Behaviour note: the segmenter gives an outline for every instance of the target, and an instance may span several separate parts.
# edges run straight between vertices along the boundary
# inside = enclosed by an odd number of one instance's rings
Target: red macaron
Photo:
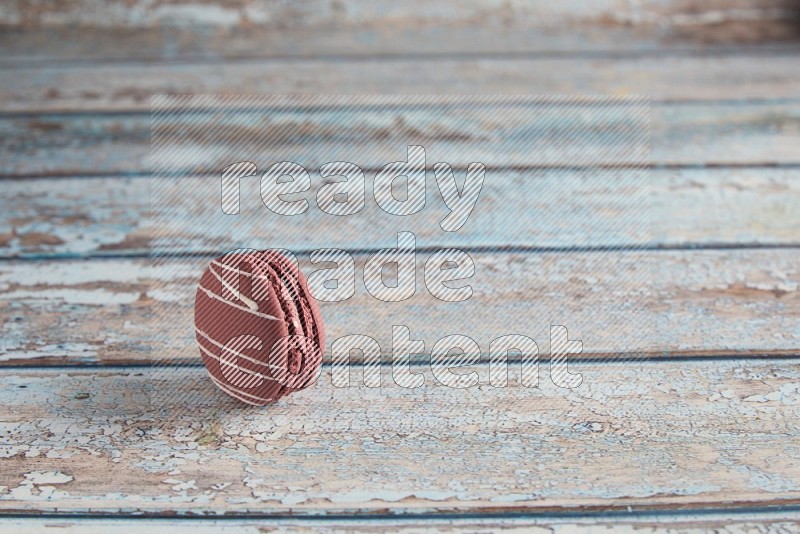
[[[310,293],[305,279],[296,264],[278,251],[239,250],[212,260],[200,278],[195,299],[195,333],[203,361],[212,380],[226,394],[248,404],[261,405],[276,401],[283,396],[313,384],[319,374],[324,344],[324,326],[317,302]]]

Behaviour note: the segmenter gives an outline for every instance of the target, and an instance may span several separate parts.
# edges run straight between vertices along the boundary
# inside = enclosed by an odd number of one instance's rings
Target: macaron
[[[265,405],[313,384],[319,375],[324,344],[324,325],[317,302],[309,292],[307,281],[295,263],[276,250],[258,251],[246,249],[229,253],[212,260],[200,277],[195,298],[195,332],[202,359],[212,381],[226,394],[242,402],[253,405]]]

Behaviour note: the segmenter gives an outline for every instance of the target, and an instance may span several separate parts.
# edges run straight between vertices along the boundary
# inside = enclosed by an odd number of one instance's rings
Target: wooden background
[[[634,530],[692,530],[800,529],[800,53],[800,3],[787,0],[618,0],[546,2],[311,0],[300,2],[166,0],[162,2],[57,0],[9,3],[0,6],[0,179],[3,208],[0,218],[0,512],[7,530],[48,527],[89,531],[145,525],[175,529],[242,529],[419,530],[574,529],[623,524]],[[546,229],[525,218],[526,200],[542,184],[560,192],[558,168],[515,169],[486,184],[483,200],[508,201],[492,191],[511,181],[523,189],[507,208],[520,214],[519,232],[470,235],[480,261],[532,290],[568,276],[575,278],[564,305],[574,308],[589,299],[599,318],[614,313],[638,288],[629,277],[643,246],[658,264],[647,320],[659,326],[648,346],[638,346],[632,331],[630,351],[643,351],[647,361],[633,369],[591,360],[627,355],[606,338],[586,339],[585,361],[574,366],[593,379],[572,392],[542,382],[540,390],[476,388],[466,394],[427,382],[422,390],[332,388],[325,374],[318,385],[265,410],[246,409],[222,398],[196,365],[178,386],[184,402],[211,415],[203,423],[179,410],[166,419],[149,404],[148,389],[175,385],[150,373],[153,345],[147,319],[163,294],[152,291],[152,281],[181,287],[194,282],[194,273],[152,271],[148,258],[150,95],[156,93],[572,94],[649,95],[651,102],[651,240],[632,234],[616,245],[620,270],[601,269],[600,253],[581,243],[581,230],[551,218]],[[355,301],[348,309],[325,317],[330,331],[386,334],[390,318],[368,301]],[[483,294],[484,313],[467,319],[476,338],[488,340],[505,312],[530,306],[530,291]],[[608,191],[576,179],[558,210],[591,213],[587,224],[603,224]],[[425,300],[420,333],[429,349],[436,333],[456,319]],[[550,264],[550,280],[536,280],[535,267]],[[198,363],[191,352],[175,364]],[[282,229],[264,227],[262,238]]]

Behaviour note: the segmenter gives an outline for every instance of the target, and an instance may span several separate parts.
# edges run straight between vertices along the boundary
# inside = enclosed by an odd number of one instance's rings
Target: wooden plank
[[[95,372],[70,369],[2,372],[3,426],[0,508],[9,513],[123,513],[263,515],[402,514],[601,511],[652,510],[790,506],[800,502],[799,430],[795,423],[800,415],[800,367],[797,360],[733,360],[716,362],[647,363],[623,365],[581,364],[584,383],[573,391],[557,388],[544,375],[539,388],[481,386],[463,390],[440,386],[428,375],[424,386],[411,391],[385,380],[382,388],[334,388],[325,374],[315,386],[265,409],[243,408],[224,398],[198,368],[175,374],[122,369]],[[152,403],[151,391],[175,390],[168,400]]]
[[[328,161],[352,161],[368,171],[404,157],[407,144],[425,145],[429,157],[459,165],[478,160],[488,166],[555,166],[640,163],[647,158],[646,116],[624,109],[599,115],[596,121],[585,116],[573,124],[553,106],[537,117],[535,108],[508,107],[504,110],[478,109],[471,111],[443,106],[435,110],[385,109],[347,112],[348,121],[343,124],[330,113],[293,114],[288,110],[230,116],[227,123],[216,121],[208,115],[186,117],[193,127],[206,132],[207,137],[180,136],[169,138],[171,161],[180,161],[186,168],[176,170],[216,174],[231,163],[249,158],[264,166],[279,159],[296,161],[310,170]],[[800,107],[792,103],[761,102],[711,105],[695,104],[652,106],[650,159],[654,165],[734,165],[797,164],[798,154]],[[143,114],[66,114],[34,116],[8,116],[1,118],[0,173],[7,176],[123,174],[150,172],[150,116]],[[168,124],[177,133],[184,124],[180,115]],[[609,137],[612,129],[628,129],[621,137]],[[568,116],[579,116],[582,110],[563,111]],[[574,136],[575,143],[559,143],[569,135]],[[498,135],[502,136],[493,143],[484,140]]]
[[[159,99],[152,122],[149,114],[75,114],[48,116],[12,116],[0,124],[14,153],[4,168],[11,172],[34,173],[43,165],[63,165],[62,172],[95,164],[95,172],[102,172],[108,166],[127,173],[152,169],[152,173],[218,173],[224,167],[243,158],[259,160],[260,154],[296,162],[313,169],[328,161],[352,161],[367,169],[378,168],[405,155],[407,144],[422,144],[432,159],[450,156],[450,164],[463,165],[475,160],[488,166],[638,164],[646,162],[648,143],[648,110],[645,100],[515,98],[463,98],[411,97],[395,98],[367,97],[319,97],[287,99],[253,98],[217,100],[200,97],[183,102],[176,99]],[[76,140],[87,150],[74,150]],[[459,156],[469,161],[452,160]],[[86,161],[89,149],[93,155]]]
[[[369,335],[378,341],[387,357],[391,350],[392,324],[409,326],[412,338],[424,340],[426,353],[418,357],[426,361],[435,342],[448,334],[471,335],[486,358],[490,341],[505,334],[526,334],[536,341],[543,359],[549,354],[550,324],[564,324],[573,338],[583,341],[583,358],[650,358],[716,355],[796,355],[800,346],[800,248],[727,250],[512,253],[472,252],[476,274],[466,282],[473,288],[473,296],[465,302],[442,302],[431,295],[423,281],[424,264],[431,253],[417,252],[417,293],[405,302],[386,303],[373,298],[362,285],[364,255],[355,255],[356,294],[343,302],[321,302],[327,332],[326,355],[334,339],[351,334]],[[146,363],[156,360],[173,364],[198,364],[193,327],[193,306],[196,280],[209,259],[193,257],[162,261],[151,267],[148,260],[117,259],[53,262],[8,261],[0,263],[0,319],[4,332],[0,349],[2,365]],[[303,272],[317,270],[300,255]],[[392,246],[392,237],[387,235],[385,246]]]
[[[591,94],[618,95],[645,94],[658,101],[717,101],[721,99],[794,98],[800,91],[800,79],[795,68],[798,53],[794,50],[781,53],[735,52],[729,54],[665,57],[537,57],[531,58],[508,56],[492,57],[398,58],[390,61],[380,57],[299,60],[291,58],[267,60],[233,60],[187,63],[111,63],[98,68],[94,65],[72,64],[30,67],[22,63],[0,82],[0,105],[5,112],[24,112],[94,110],[149,110],[149,99],[152,94],[302,94],[325,92],[332,94]]]
[[[645,175],[620,179],[615,171],[584,172],[565,170],[489,171],[480,197],[467,223],[457,232],[443,233],[438,226],[448,211],[438,196],[436,181],[428,177],[428,198],[425,209],[400,221],[377,208],[372,190],[372,176],[368,176],[364,211],[338,220],[319,210],[314,200],[322,182],[317,175],[312,180],[309,211],[303,217],[278,217],[258,205],[257,178],[244,183],[241,195],[244,208],[241,223],[248,226],[236,233],[247,236],[247,243],[261,243],[274,247],[312,249],[333,246],[349,249],[374,249],[384,246],[386,237],[398,229],[411,231],[429,247],[489,247],[662,246],[666,247],[800,245],[800,170],[792,168],[652,169]],[[184,251],[213,253],[222,241],[231,246],[237,241],[232,230],[203,222],[218,219],[218,179],[208,178],[215,185],[198,189],[196,179],[179,179],[196,186],[181,188],[182,194],[170,200],[177,216],[168,225],[166,216],[153,223],[148,178],[100,178],[81,177],[6,181],[2,187],[6,208],[0,226],[0,256],[7,258],[23,256],[48,257],[148,254],[153,225],[159,227],[159,235],[182,242]],[[502,206],[503,213],[514,213],[514,224],[495,212]],[[623,211],[637,213],[626,221],[618,217]],[[260,224],[251,224],[255,215]],[[306,229],[316,228],[312,236]]]
[[[228,61],[246,58],[315,58],[491,55],[504,54],[586,54],[602,56],[611,53],[635,54],[694,53],[698,51],[739,51],[744,44],[751,51],[793,48],[800,10],[784,0],[738,0],[734,2],[688,2],[684,0],[660,0],[621,4],[612,0],[588,4],[577,2],[558,4],[490,4],[483,2],[407,2],[375,9],[372,4],[350,0],[344,4],[320,1],[289,5],[254,2],[243,5],[210,5],[200,2],[120,2],[88,6],[81,2],[56,2],[45,5],[20,4],[7,6],[0,12],[0,64],[4,67],[126,61]]]
[[[770,20],[790,16],[797,11],[796,6],[783,0],[713,0],[702,2],[695,0],[647,0],[633,4],[604,0],[588,3],[572,1],[555,4],[520,4],[506,5],[475,1],[455,3],[449,0],[413,0],[402,3],[377,6],[367,0],[350,0],[345,4],[329,0],[313,0],[297,4],[278,4],[264,0],[238,4],[209,5],[201,1],[168,0],[155,4],[142,0],[134,1],[114,0],[98,5],[88,0],[74,0],[67,2],[52,2],[44,5],[17,3],[6,6],[0,14],[0,24],[10,27],[55,27],[72,26],[116,28],[184,27],[190,25],[205,27],[237,27],[260,26],[273,29],[325,29],[338,26],[348,28],[377,28],[400,31],[418,26],[446,25],[451,26],[476,25],[523,27],[556,27],[569,23],[577,25],[594,24],[605,26],[616,24],[668,25],[707,24],[734,21]]]
[[[358,533],[365,532],[417,532],[435,530],[439,532],[466,532],[480,534],[500,531],[525,532],[540,534],[596,533],[599,529],[652,534],[701,534],[712,531],[733,534],[746,534],[754,532],[791,532],[800,528],[800,519],[795,512],[778,512],[754,513],[651,514],[642,516],[631,513],[615,515],[604,513],[562,518],[544,516],[536,517],[522,517],[514,515],[496,517],[463,519],[458,517],[440,518],[433,516],[422,518],[376,518],[371,516],[351,519],[325,517],[321,518],[206,519],[80,518],[69,517],[55,518],[7,518],[0,527],[0,532],[58,532],[64,534],[100,534],[122,532],[169,531],[178,534],[233,532],[244,534],[260,534],[264,532],[295,532],[305,530]]]
[[[193,26],[148,27],[143,28],[68,26],[5,27],[0,34],[0,66],[5,68],[95,65],[102,67],[119,62],[166,63],[221,62],[264,59],[313,59],[382,58],[389,61],[404,58],[480,57],[488,59],[504,56],[534,57],[539,56],[569,57],[574,55],[588,57],[633,56],[662,57],[667,55],[728,54],[766,54],[796,51],[794,24],[799,15],[786,12],[786,18],[756,18],[703,23],[701,16],[680,24],[581,24],[574,21],[560,27],[503,25],[502,29],[487,25],[484,21],[450,24],[442,22],[434,25],[411,25],[404,21],[392,21],[391,27],[361,27],[327,26],[323,28],[267,28],[263,25],[225,27]]]

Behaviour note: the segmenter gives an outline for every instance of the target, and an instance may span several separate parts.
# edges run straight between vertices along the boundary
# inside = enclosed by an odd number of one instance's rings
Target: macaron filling
[[[302,287],[295,272],[295,268],[278,257],[264,258],[275,277],[276,287],[275,292],[281,309],[285,315],[289,336],[303,336],[314,342],[321,352],[319,332],[308,299],[307,291]],[[287,369],[290,374],[296,375],[304,369],[309,355],[298,345],[292,344],[287,359]],[[302,389],[309,384],[303,384],[299,388],[293,387],[288,389]],[[289,387],[283,386],[281,394]]]

